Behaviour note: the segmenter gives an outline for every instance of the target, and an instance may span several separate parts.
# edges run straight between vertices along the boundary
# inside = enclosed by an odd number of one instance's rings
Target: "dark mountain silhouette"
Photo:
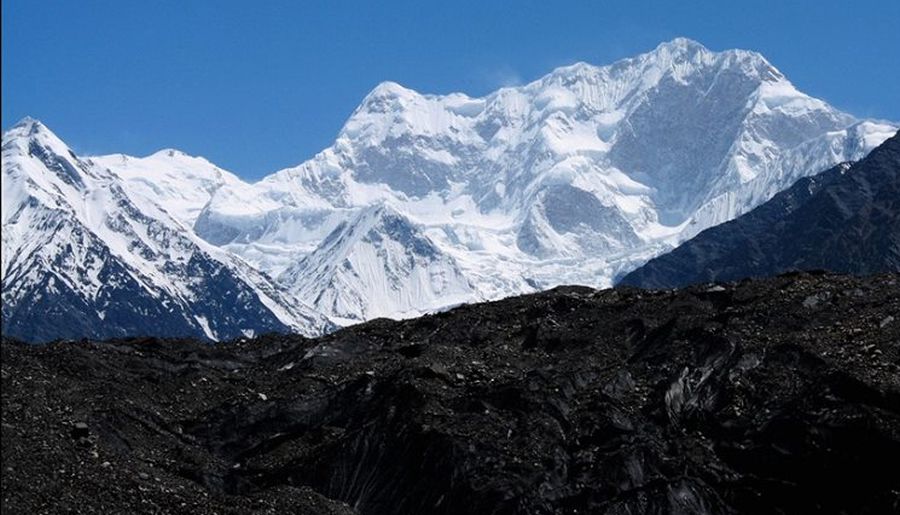
[[[619,284],[653,288],[666,288],[711,281],[727,281],[750,277],[772,276],[785,271],[821,269],[861,275],[900,270],[900,135],[895,134],[862,160],[850,166],[842,165],[815,176],[802,179],[764,204],[737,219],[706,230],[669,253],[656,258],[624,277]]]

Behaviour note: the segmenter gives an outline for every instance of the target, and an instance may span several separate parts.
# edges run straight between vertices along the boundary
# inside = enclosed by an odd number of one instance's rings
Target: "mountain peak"
[[[395,82],[391,81],[383,81],[370,91],[370,93],[365,97],[365,101],[387,99],[392,99],[418,95],[418,93]]]
[[[72,153],[69,147],[51,130],[39,120],[26,116],[3,134],[4,148],[6,148],[7,142],[19,142],[11,144],[17,145],[21,152],[26,154],[31,152],[30,149],[33,144],[38,144],[53,150],[53,152],[60,155],[67,155]]]
[[[182,151],[172,148],[163,148],[151,154],[155,156],[160,156],[164,155],[169,157],[184,156],[188,155]]]
[[[739,49],[729,49],[721,51],[712,51],[697,41],[684,37],[678,37],[673,40],[661,43],[653,50],[643,55],[655,61],[663,62],[667,66],[693,61],[710,63],[717,62],[739,67],[746,73],[757,77],[762,80],[773,81],[783,79],[783,75],[761,54],[754,51]]]
[[[13,134],[22,137],[29,137],[45,131],[50,132],[44,124],[38,120],[29,116],[25,116],[16,123],[9,129],[5,132],[8,134]]]
[[[13,127],[30,127],[34,125],[42,125],[40,121],[36,119],[26,115],[16,123]]]
[[[697,61],[707,61],[714,60],[725,52],[713,52],[698,42],[684,37],[679,37],[669,41],[661,43],[652,50],[637,57],[639,63],[655,63],[663,67],[667,67],[681,63]]]
[[[688,82],[698,75],[703,76],[710,69],[730,68],[757,81],[777,82],[785,77],[759,53],[736,49],[713,51],[696,41],[685,37],[679,37],[669,41],[661,43],[653,49],[637,56],[623,59],[611,64],[599,66],[584,62],[577,62],[573,64],[556,68],[551,73],[534,83],[540,85],[561,82],[565,85],[584,82],[591,83],[608,82],[612,80],[621,80],[627,83],[616,86],[619,90],[636,84],[641,90],[654,86],[659,78],[670,74],[683,82]]]
[[[402,108],[408,100],[420,96],[418,93],[395,82],[391,81],[385,81],[380,83],[367,94],[357,109],[357,113],[384,113],[392,111],[398,108]]]
[[[639,56],[637,61],[631,58],[627,58],[615,64],[632,64],[650,61],[677,62],[689,59],[698,54],[714,55],[718,53],[711,51],[698,42],[684,37],[678,37],[673,40],[661,43],[654,49]],[[580,77],[593,76],[599,71],[609,67],[596,65],[583,61],[579,61],[572,64],[555,68],[548,76],[553,77]]]
[[[683,53],[708,52],[709,50],[702,44],[694,40],[684,37],[677,37],[669,41],[665,42],[659,44],[654,51],[657,52],[663,50],[674,53]]]

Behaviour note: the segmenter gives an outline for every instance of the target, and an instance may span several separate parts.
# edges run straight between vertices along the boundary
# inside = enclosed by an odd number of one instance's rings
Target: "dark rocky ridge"
[[[896,513],[900,508],[900,475],[888,473],[900,462],[900,275],[859,278],[818,274],[793,274],[765,280],[664,291],[568,287],[401,322],[377,320],[314,340],[276,336],[212,347],[192,341],[131,340],[102,343],[61,343],[37,347],[2,341],[2,513],[246,513],[817,513]]]
[[[736,280],[747,277],[765,277],[793,270],[825,269],[841,273],[868,274],[900,271],[900,134],[896,134],[847,170],[842,165],[815,176],[801,179],[766,203],[736,219],[704,231],[667,254],[657,257],[624,277],[620,284],[651,288],[668,288],[703,282]]]

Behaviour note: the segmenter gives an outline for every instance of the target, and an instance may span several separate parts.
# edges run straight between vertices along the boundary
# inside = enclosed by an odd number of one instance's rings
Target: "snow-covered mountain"
[[[330,323],[241,259],[206,243],[158,205],[128,191],[133,184],[92,161],[81,159],[41,123],[27,118],[3,134],[2,159],[2,262],[3,334],[36,341],[60,338],[102,338],[146,334],[221,339],[270,331],[296,331],[315,335],[330,327]]]
[[[642,55],[600,67],[582,63],[560,68],[525,86],[503,88],[479,99],[460,94],[424,95],[390,82],[380,84],[364,98],[330,146],[306,162],[249,184],[203,159],[168,150],[142,159],[113,154],[74,163],[115,182],[135,207],[217,260],[257,271],[252,284],[266,284],[283,296],[278,307],[303,302],[341,324],[381,316],[410,316],[468,301],[493,299],[567,283],[602,286],[698,232],[747,212],[797,180],[845,161],[859,160],[898,129],[894,124],[858,119],[800,92],[758,53],[740,50],[714,52],[681,37]],[[7,210],[4,206],[4,282],[8,251],[26,243],[6,241]],[[4,201],[7,193],[6,140],[4,136]],[[106,231],[90,232],[105,244]],[[61,150],[62,160],[78,159]],[[164,262],[166,249],[156,256]]]
[[[391,82],[380,84],[363,101],[343,127],[333,145],[298,167],[280,171],[253,185],[227,184],[215,192],[195,227],[199,236],[223,246],[277,276],[311,254],[327,253],[325,236],[369,206],[386,204],[426,235],[441,255],[454,261],[471,287],[470,299],[499,297],[565,283],[607,286],[612,279],[706,228],[734,218],[770,198],[802,176],[816,173],[843,161],[859,159],[893,133],[894,125],[856,119],[800,92],[760,54],[739,50],[713,52],[688,39],[675,39],[646,54],[601,67],[580,63],[559,69],[530,84],[500,90],[479,99],[462,95],[423,95]],[[357,299],[355,308],[320,306],[328,315],[366,314],[370,305],[379,304],[379,313],[406,312],[406,306],[375,298],[376,283],[397,288],[396,297],[416,298],[416,293],[379,275],[364,288],[345,291],[339,297]],[[303,279],[306,296],[336,287],[330,280]]]

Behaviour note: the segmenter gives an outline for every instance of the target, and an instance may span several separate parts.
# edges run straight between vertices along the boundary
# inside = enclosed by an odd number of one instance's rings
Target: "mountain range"
[[[168,149],[140,158],[123,155],[79,156],[39,121],[26,119],[3,134],[3,231],[2,254],[3,334],[33,341],[80,337],[105,338],[137,334],[198,337],[216,340],[287,330],[314,336],[338,326],[378,317],[409,317],[466,303],[574,284],[605,287],[634,268],[708,229],[754,209],[802,178],[863,157],[897,131],[894,123],[857,119],[799,91],[759,53],[741,50],[715,52],[681,37],[642,55],[600,67],[582,63],[557,69],[530,84],[501,89],[479,99],[462,94],[424,95],[387,81],[367,95],[342,128],[333,145],[298,166],[282,170],[251,184],[201,158]]]

